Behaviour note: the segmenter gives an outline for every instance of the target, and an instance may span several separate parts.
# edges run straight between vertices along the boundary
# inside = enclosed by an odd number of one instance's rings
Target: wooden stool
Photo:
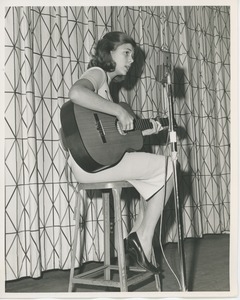
[[[120,288],[120,291],[124,292],[128,291],[128,286],[141,282],[152,276],[155,276],[156,290],[161,291],[159,274],[155,275],[141,268],[135,267],[129,267],[129,271],[134,272],[134,275],[128,278],[125,257],[122,224],[121,205],[120,198],[122,189],[132,187],[132,185],[124,180],[120,182],[97,183],[79,184],[79,196],[77,200],[75,212],[76,220],[72,253],[71,270],[70,272],[69,287],[68,291],[71,292],[74,284],[83,284],[96,286],[115,287]],[[89,271],[84,272],[74,276],[74,270],[78,235],[80,216],[80,198],[82,197],[80,192],[84,190],[102,190],[104,221],[104,262],[103,266],[97,267]],[[110,258],[110,205],[109,200],[111,191],[113,195],[114,207],[114,212],[116,227],[116,232],[118,245],[117,249],[118,257],[118,265],[111,265]],[[111,270],[119,270],[119,282],[111,280]],[[103,278],[94,278],[95,275],[99,275],[101,273],[105,274]],[[153,263],[156,264],[155,257],[153,254]]]
[[[72,252],[69,285],[68,291],[72,292],[74,284],[82,284],[98,286],[113,287],[120,288],[120,291],[124,292],[128,291],[129,286],[143,281],[150,277],[155,276],[156,290],[161,291],[159,274],[154,275],[141,268],[135,267],[129,267],[127,270],[137,274],[128,278],[125,256],[122,226],[121,203],[120,198],[122,189],[132,187],[132,185],[126,181],[121,181],[117,182],[87,183],[89,184],[78,183],[78,195],[75,210],[75,226],[73,246]],[[104,262],[103,266],[95,268],[89,271],[84,272],[77,275],[74,275],[75,260],[78,240],[78,233],[80,224],[80,211],[82,196],[80,192],[86,190],[101,190],[102,192],[104,223]],[[118,259],[118,265],[111,265],[110,232],[110,192],[112,192],[114,204],[114,212],[118,245],[117,249]],[[66,152],[65,175],[70,186],[71,184],[70,175],[68,171],[69,167],[68,164],[69,152],[65,142],[65,138],[61,127],[59,133],[59,137],[62,147]],[[111,271],[116,269],[119,273],[119,280],[118,282],[111,280]],[[103,272],[104,276],[102,279],[94,278],[95,275],[98,275]],[[152,251],[153,255],[153,262],[156,266],[154,251]]]

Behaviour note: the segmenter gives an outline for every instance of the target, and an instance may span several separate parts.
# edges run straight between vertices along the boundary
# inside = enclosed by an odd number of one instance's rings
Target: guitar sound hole
[[[101,138],[103,143],[106,143],[106,139],[104,130],[101,122],[99,118],[97,113],[94,113],[95,122],[96,128]]]

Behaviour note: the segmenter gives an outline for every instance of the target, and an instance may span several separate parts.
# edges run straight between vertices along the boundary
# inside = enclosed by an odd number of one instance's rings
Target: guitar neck
[[[134,125],[134,129],[136,130],[140,130],[142,131],[144,130],[153,128],[153,126],[151,122],[150,123],[150,119],[135,119]]]
[[[134,116],[135,120],[134,118],[134,130],[138,130],[142,131],[147,129],[151,129],[153,128],[152,121],[151,123],[150,119],[141,119],[135,118],[136,117],[132,110],[128,104],[123,102],[120,102],[119,105],[120,105],[125,109],[132,115]],[[169,126],[169,122],[168,117],[161,117],[161,118],[157,116],[154,120],[158,121],[161,125],[163,128],[167,128]],[[176,125],[175,121],[174,119],[174,122]]]
[[[152,123],[151,123],[150,119],[135,119],[134,128],[134,130],[140,130],[142,131],[148,129],[152,129],[153,127]],[[169,122],[167,117],[165,118],[156,118],[155,120],[159,122],[160,123],[162,127],[167,127],[169,126]]]

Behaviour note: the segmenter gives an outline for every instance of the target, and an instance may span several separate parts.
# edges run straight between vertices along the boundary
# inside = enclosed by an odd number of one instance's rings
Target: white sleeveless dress
[[[145,200],[147,200],[163,187],[172,173],[172,164],[170,163],[170,159],[162,155],[153,154],[144,152],[126,152],[118,164],[105,170],[94,173],[89,173],[83,170],[74,160],[70,154],[69,163],[73,171],[73,173],[77,181],[83,183],[99,182],[118,181],[126,180],[132,184]],[[95,92],[104,98],[112,101],[109,90],[108,81],[105,71],[98,67],[92,67],[85,72],[81,77],[90,80],[95,88]]]

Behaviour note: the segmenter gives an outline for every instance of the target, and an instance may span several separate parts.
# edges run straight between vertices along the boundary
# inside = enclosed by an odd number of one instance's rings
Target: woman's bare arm
[[[94,92],[94,88],[92,83],[88,79],[84,79],[84,78],[77,81],[71,88],[69,92],[69,97],[74,103],[82,106],[89,109],[94,110],[112,115],[116,116],[122,125],[122,130],[131,130],[133,127],[133,116],[128,113],[123,107],[115,103],[105,99]]]

